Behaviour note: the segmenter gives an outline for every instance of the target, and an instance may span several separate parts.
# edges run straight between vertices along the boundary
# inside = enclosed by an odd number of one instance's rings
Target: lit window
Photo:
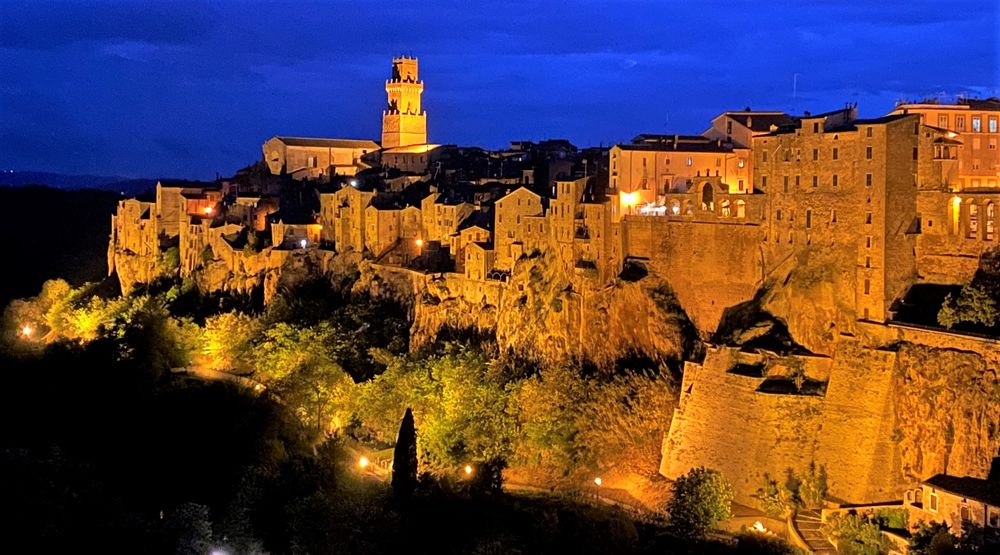
[[[688,166],[692,166],[693,164],[693,158],[689,157],[688,157],[686,161],[686,165]]]
[[[982,132],[982,120],[981,116],[972,116],[972,132]]]
[[[988,121],[988,133],[998,133],[998,118],[995,116],[991,116]]]

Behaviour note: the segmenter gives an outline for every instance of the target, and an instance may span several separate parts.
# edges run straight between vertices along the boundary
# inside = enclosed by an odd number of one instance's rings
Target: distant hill
[[[0,172],[0,186],[44,185],[54,188],[67,190],[94,189],[105,191],[111,191],[128,196],[133,196],[154,188],[156,179],[136,178],[131,178],[120,176],[72,175],[44,172],[6,170]]]
[[[86,281],[98,281],[107,276],[107,249],[112,217],[121,193],[91,189],[69,190],[38,186],[0,187],[0,205],[5,207],[4,217],[0,219],[0,234],[7,239],[6,271],[2,272],[4,285],[0,290],[0,311],[13,298],[37,295],[44,280],[62,277],[76,286]]]

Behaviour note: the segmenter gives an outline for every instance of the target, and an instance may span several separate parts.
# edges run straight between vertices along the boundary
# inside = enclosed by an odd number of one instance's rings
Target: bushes
[[[834,541],[839,553],[843,555],[885,555],[891,547],[889,540],[883,536],[877,523],[855,514],[833,514],[822,526],[823,533]]]
[[[713,528],[721,521],[729,517],[734,494],[731,486],[718,471],[699,467],[678,478],[675,483],[673,495],[667,505],[668,516],[668,528],[676,535],[687,538],[703,537],[707,531]]]

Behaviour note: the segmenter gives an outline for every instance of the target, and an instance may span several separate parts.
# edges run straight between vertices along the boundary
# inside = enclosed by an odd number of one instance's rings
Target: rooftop
[[[960,477],[938,474],[924,481],[926,485],[966,498],[984,502],[994,506],[1000,506],[1000,484],[989,480],[971,477]]]
[[[376,142],[370,140],[344,139],[309,138],[295,137],[275,136],[274,138],[289,146],[317,147],[330,148],[356,148],[376,150],[380,147]]]

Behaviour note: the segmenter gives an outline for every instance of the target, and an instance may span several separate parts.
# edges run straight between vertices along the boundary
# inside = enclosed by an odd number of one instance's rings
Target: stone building
[[[753,138],[757,187],[767,195],[766,224],[762,239],[771,267],[814,246],[830,258],[828,276],[854,314],[841,313],[843,318],[882,321],[888,319],[890,305],[913,281],[916,271],[915,246],[917,227],[917,191],[921,184],[938,184],[942,176],[930,166],[921,166],[921,152],[926,159],[932,155],[931,148],[919,148],[930,131],[921,126],[916,116],[896,115],[864,120],[858,119],[844,125],[823,116],[802,117],[800,125]]]
[[[891,114],[918,114],[923,124],[951,132],[948,138],[954,140],[940,145],[946,152],[941,154],[958,160],[955,187],[960,191],[980,189],[997,189],[1000,185],[1000,98],[991,98],[986,100],[960,99],[953,104],[937,103],[899,103]]]
[[[495,268],[505,271],[511,270],[516,260],[526,253],[524,241],[527,234],[527,227],[531,217],[541,216],[545,214],[545,210],[541,196],[525,187],[519,187],[495,202],[494,207],[494,249],[495,253],[494,264]]]
[[[162,180],[157,182],[156,189],[156,203],[158,214],[158,221],[160,233],[167,237],[175,237],[179,235],[181,226],[186,224],[188,216],[212,216],[217,208],[218,203],[222,200],[223,193],[218,185],[206,182],[175,180]]]
[[[904,497],[904,505],[910,513],[910,523],[914,528],[918,523],[945,522],[953,532],[960,533],[972,526],[983,528],[987,535],[995,544],[1000,537],[1000,484],[989,479],[950,476],[945,474],[938,474],[918,483],[917,487],[906,491]]]
[[[609,193],[618,194],[622,214],[633,214],[661,210],[665,205],[665,195],[681,190],[686,191],[691,180],[704,177],[718,177],[729,193],[751,194],[753,190],[752,160],[749,149],[719,140],[700,136],[664,135],[639,135],[629,144],[615,145],[610,152],[610,172]]]
[[[753,137],[771,132],[773,126],[778,128],[793,125],[799,120],[795,117],[780,111],[753,111],[748,108],[743,111],[728,111],[721,114],[712,119],[710,128],[701,135],[713,140],[719,140],[744,148],[752,148],[752,141]]]
[[[376,193],[372,191],[364,191],[352,186],[348,186],[331,193],[320,193],[320,208],[319,221],[322,226],[321,239],[325,241],[332,241],[337,251],[341,253],[351,251],[360,253],[364,251],[365,245],[365,211]]]
[[[385,87],[388,99],[388,104],[382,118],[382,147],[388,149],[401,146],[422,145],[427,143],[427,116],[421,106],[421,98],[425,84],[418,78],[418,59],[403,56],[392,59],[392,78],[386,81]]]
[[[296,179],[309,179],[328,178],[334,175],[354,176],[359,170],[369,167],[362,159],[368,154],[379,150],[379,144],[369,140],[310,138],[275,136],[264,143],[262,147],[265,159],[272,174],[287,174]]]

